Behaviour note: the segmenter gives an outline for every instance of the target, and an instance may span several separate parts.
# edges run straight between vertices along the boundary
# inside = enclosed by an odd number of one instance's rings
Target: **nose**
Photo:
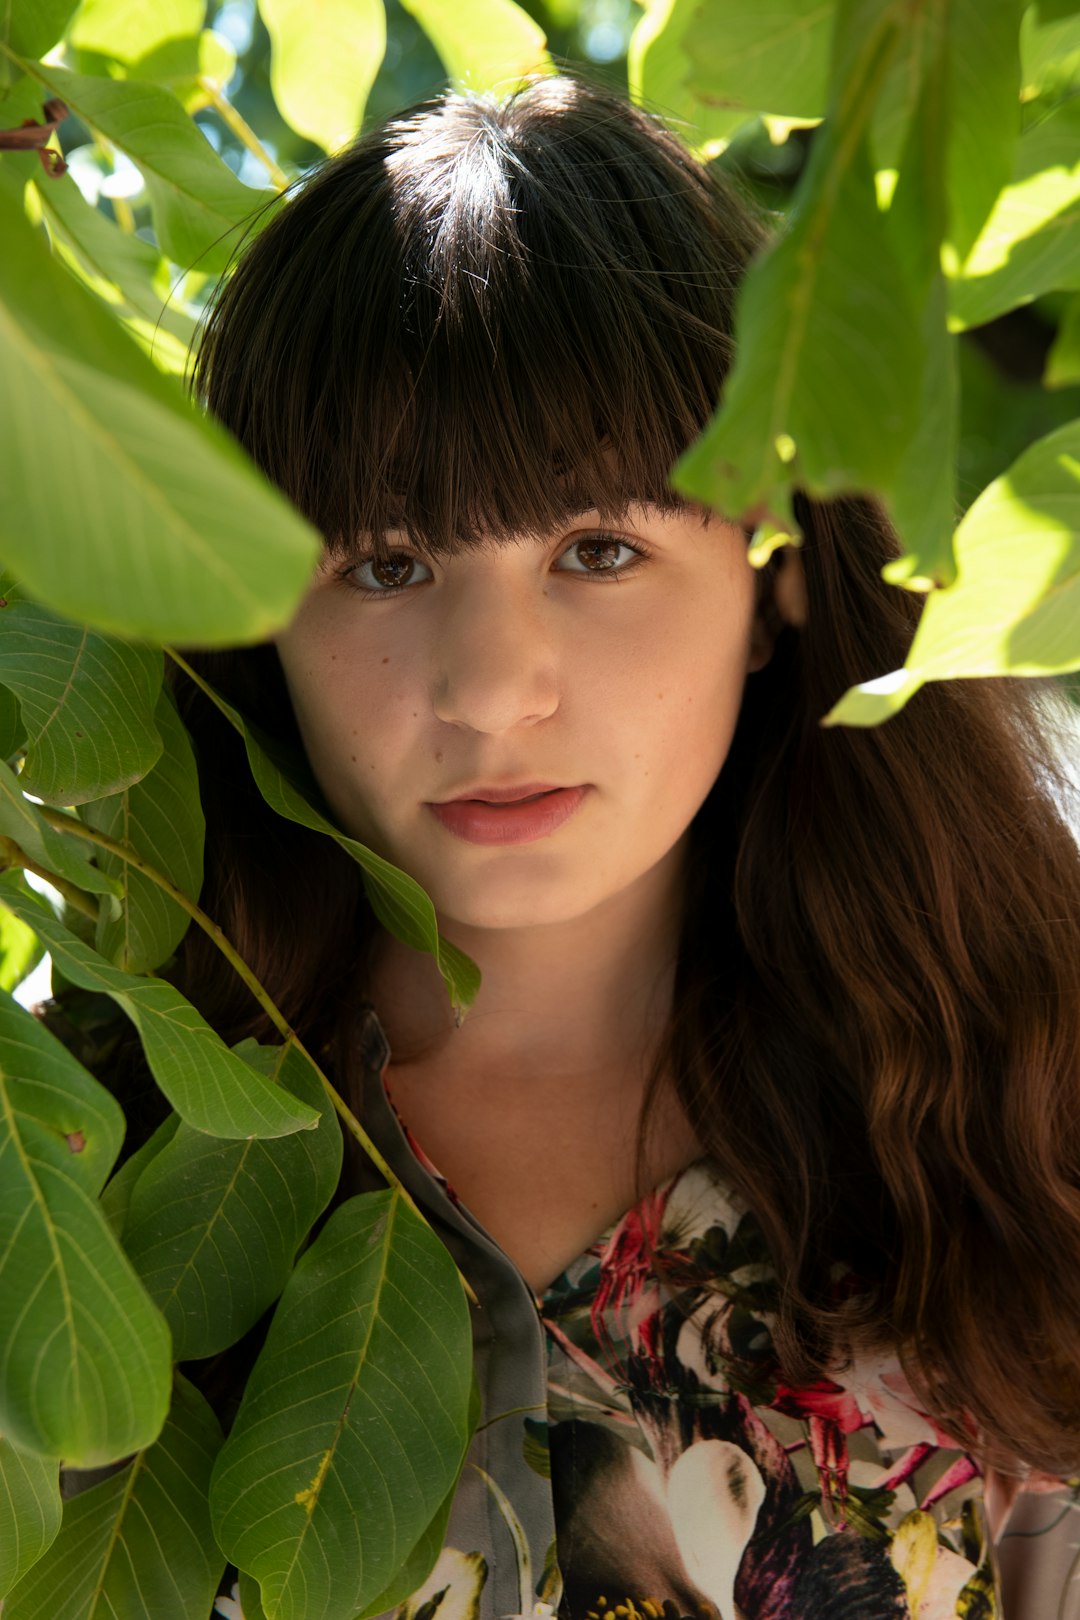
[[[473,571],[466,589],[448,593],[434,648],[432,703],[438,720],[480,732],[497,733],[540,722],[558,708],[557,660],[543,595],[534,581],[510,580],[494,567],[487,576]]]

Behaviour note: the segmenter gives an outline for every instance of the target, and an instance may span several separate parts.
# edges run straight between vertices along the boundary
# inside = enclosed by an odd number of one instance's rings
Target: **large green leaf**
[[[396,937],[416,950],[433,955],[457,1008],[466,1009],[476,997],[480,981],[479,969],[464,953],[440,936],[434,906],[423,889],[408,875],[360,843],[339,831],[310,801],[321,797],[305,759],[290,753],[243,718],[235,708],[203,682],[207,694],[243,738],[250,768],[263,799],[281,816],[331,837],[361,866],[366,894],[381,923]]]
[[[61,1531],[46,1554],[13,1592],[4,1608],[4,1620],[206,1620],[226,1563],[215,1547],[208,1514],[207,1493],[212,1465],[221,1440],[221,1430],[207,1402],[190,1383],[178,1376],[171,1409],[159,1439],[114,1476],[72,1497],[65,1505]]]
[[[0,558],[9,563],[33,595],[71,618],[120,635],[207,645],[257,640],[287,622],[320,549],[318,538],[258,474],[222,428],[197,418],[175,380],[161,375],[100,304],[57,263],[23,216],[20,186],[12,187],[5,159],[0,166],[0,443],[4,443],[4,497],[0,505]]]
[[[5,763],[0,760],[0,835],[12,839],[35,864],[89,892],[119,897],[119,881],[92,864],[86,844],[53,829],[46,823],[37,809],[23,794],[19,780]]]
[[[1072,422],[1029,447],[1003,476],[992,483],[970,507],[954,536],[958,570],[955,584],[929,596],[904,668],[850,689],[825,719],[828,724],[874,725],[894,714],[927,680],[1007,674],[1038,675],[1080,668],[1080,422]]]
[[[973,245],[1011,171],[1020,127],[1020,93],[1019,27],[1026,0],[996,0],[989,6],[982,0],[948,0],[950,126],[947,159],[950,209],[949,240],[957,256],[962,259]]]
[[[1038,95],[1073,92],[1080,77],[1080,13],[1070,5],[1067,9],[1069,13],[1054,17],[1043,16],[1041,8],[1033,5],[1029,7],[1022,21],[1020,37],[1023,93],[1026,100]]]
[[[0,682],[16,692],[27,733],[27,756],[19,785],[52,805],[74,805],[112,793],[142,778],[158,759],[163,745],[154,722],[155,705],[162,682],[162,656],[158,649],[124,643],[62,618],[36,602],[22,600],[10,602],[0,613]]]
[[[60,39],[79,0],[5,0],[0,10],[0,47],[6,46],[16,53],[33,58],[45,55]]]
[[[172,1139],[180,1125],[178,1114],[170,1113],[151,1135],[113,1174],[102,1191],[99,1202],[101,1209],[117,1237],[121,1238],[134,1187],[144,1170]]]
[[[402,0],[404,7],[416,18],[438,52],[454,88],[480,91],[510,92],[531,72],[553,72],[553,64],[546,48],[546,36],[537,22],[514,0]]]
[[[166,41],[197,34],[203,25],[207,0],[83,0],[67,37],[76,48],[93,51],[130,63]]]
[[[1080,101],[1072,99],[1021,135],[1011,182],[1001,194],[988,221],[952,283],[950,305],[955,326],[978,326],[1054,288],[1080,288]]]
[[[1064,310],[1055,339],[1048,353],[1042,384],[1048,388],[1064,388],[1080,383],[1080,294],[1070,299]]]
[[[177,1112],[196,1129],[223,1137],[279,1136],[317,1125],[319,1114],[270,1082],[255,1068],[231,1051],[185,998],[163,979],[133,976],[112,965],[57,920],[46,915],[16,891],[0,888],[0,903],[34,927],[62,973],[72,984],[109,995],[133,1022],[142,1040],[145,1056],[156,1081]]]
[[[790,228],[748,274],[740,292],[735,321],[741,344],[724,392],[720,413],[676,468],[677,487],[734,518],[792,525],[790,493],[797,486],[823,496],[856,488],[888,489],[914,425],[922,366],[919,317],[885,217],[879,210],[864,135],[878,86],[895,49],[902,4],[897,0],[845,0],[837,14],[835,88],[829,117],[817,137],[791,213]]]
[[[181,268],[223,272],[243,233],[257,224],[256,216],[277,194],[244,186],[219,156],[174,96],[160,87],[135,81],[76,74],[56,66],[37,63],[22,64],[91,129],[101,134],[141,170],[149,194],[157,237],[163,251]]]
[[[219,1543],[238,1566],[258,1579],[268,1620],[350,1620],[394,1582],[443,1503],[461,1465],[469,1434],[471,1339],[468,1310],[452,1258],[395,1189],[354,1198],[337,1209],[293,1273],[249,1381],[238,1417],[215,1467],[210,1501]]]
[[[158,250],[140,237],[121,230],[83,197],[69,174],[33,185],[33,192],[60,257],[129,329],[158,366],[183,375],[188,352],[195,336],[195,316],[167,301],[171,271]]]
[[[164,743],[163,755],[148,775],[120,793],[83,807],[81,819],[131,849],[194,901],[198,899],[202,882],[205,823],[200,801],[197,769],[190,740],[167,689],[160,689],[154,718]],[[120,880],[121,913],[114,918],[102,913],[97,924],[96,948],[115,965],[131,972],[146,972],[163,964],[172,954],[190,923],[190,915],[154,882],[120,857],[101,849],[98,857],[103,870]]]
[[[688,88],[687,80],[691,66],[686,43],[702,20],[701,0],[652,0],[634,28],[627,51],[627,76],[631,98],[652,112],[662,114],[694,150],[705,156],[719,149],[748,116],[745,107],[707,105]]]
[[[170,1344],[166,1323],[147,1296],[100,1211],[96,1197],[118,1151],[123,1131],[122,1112],[109,1094],[40,1023],[5,994],[0,994],[0,1296],[4,1301],[0,1358],[0,1429],[18,1446],[87,1467],[106,1462],[148,1444],[159,1431],[168,1403]],[[12,891],[3,890],[4,904],[11,904]]]
[[[166,1146],[154,1155],[133,1188],[123,1231],[124,1249],[171,1327],[177,1361],[209,1357],[238,1340],[285,1288],[298,1248],[336,1189],[342,1158],[341,1131],[322,1082],[295,1045],[261,1048],[249,1039],[239,1048],[248,1061],[279,1078],[287,1090],[320,1113],[320,1128],[272,1141],[224,1141],[180,1125]]]
[[[699,5],[684,35],[684,49],[689,62],[689,87],[702,100],[749,111],[810,118],[822,117],[826,109],[830,44],[837,0],[775,0],[767,6],[748,6],[744,0],[709,0],[709,5]]]
[[[4,1597],[49,1547],[59,1530],[62,1510],[58,1476],[59,1466],[56,1459],[43,1458],[13,1446],[9,1440],[0,1436],[0,1598]]]
[[[214,30],[204,29],[199,35],[167,40],[130,65],[129,77],[165,87],[174,95],[189,114],[211,105],[219,105],[217,98],[222,96],[237,67],[237,53],[225,38]]]
[[[353,138],[360,127],[367,99],[385,52],[386,18],[383,0],[259,0],[259,9],[272,41],[271,84],[276,104],[289,126],[331,153]]]

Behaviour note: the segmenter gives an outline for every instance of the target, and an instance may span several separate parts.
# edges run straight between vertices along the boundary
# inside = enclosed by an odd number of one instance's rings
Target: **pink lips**
[[[445,803],[432,803],[428,806],[443,826],[463,840],[478,844],[512,844],[530,842],[550,834],[563,824],[575,813],[588,791],[588,784],[567,788],[544,789],[541,785],[525,784],[517,788],[476,790],[493,795],[491,800],[481,797],[459,798]]]

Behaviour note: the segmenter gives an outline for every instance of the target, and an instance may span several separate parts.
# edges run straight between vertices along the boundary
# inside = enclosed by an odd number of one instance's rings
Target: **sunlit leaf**
[[[176,1111],[196,1129],[224,1137],[277,1136],[316,1125],[319,1114],[270,1082],[257,1070],[231,1051],[188,1001],[164,979],[132,976],[113,966],[58,921],[40,911],[18,893],[0,888],[0,902],[35,928],[56,964],[72,984],[109,995],[133,1022],[141,1037],[146,1059],[156,1081]]]
[[[0,989],[12,993],[43,958],[44,952],[35,932],[25,923],[11,913],[0,909]],[[4,873],[2,881],[6,888],[16,884],[29,893],[17,870]]]
[[[955,535],[958,576],[952,587],[929,595],[904,669],[883,675],[848,691],[829,714],[826,724],[873,725],[893,714],[928,680],[1005,674],[1038,675],[1080,668],[1080,422],[1071,422],[1028,448],[1002,477],[994,481],[970,507]]]
[[[190,741],[167,689],[160,689],[154,718],[164,743],[163,754],[148,775],[120,793],[84,806],[81,820],[131,849],[193,900],[197,900],[202,884],[205,823],[200,801],[197,769]],[[105,850],[97,852],[101,868],[121,883],[121,907],[118,917],[100,916],[95,947],[116,966],[138,973],[158,967],[170,957],[190,924],[189,914],[137,868]]]
[[[123,1233],[124,1249],[172,1329],[175,1359],[182,1361],[209,1357],[237,1341],[285,1288],[299,1246],[335,1191],[342,1161],[342,1133],[322,1082],[296,1047],[258,1047],[250,1040],[242,1043],[243,1055],[320,1114],[319,1128],[272,1141],[224,1141],[181,1125],[145,1168],[132,1191]]]
[[[386,18],[383,0],[259,0],[259,9],[271,38],[271,84],[276,104],[289,126],[331,153],[351,139],[360,128],[367,99],[386,47]]]
[[[1052,289],[1080,287],[1080,100],[1063,104],[1020,137],[1013,176],[951,286],[950,306],[955,325],[975,327]]]
[[[215,93],[222,93],[236,71],[237,55],[231,44],[220,34],[208,28],[197,35],[166,40],[142,57],[130,64],[129,77],[167,88],[190,114],[215,103]]]
[[[70,42],[77,48],[101,53],[131,63],[165,41],[197,34],[203,24],[207,0],[83,0],[69,33]]]
[[[221,1430],[207,1402],[189,1382],[177,1375],[172,1405],[159,1439],[115,1475],[71,1498],[65,1505],[61,1531],[47,1553],[13,1592],[4,1610],[4,1620],[206,1620],[226,1562],[216,1549],[208,1515],[207,1492],[212,1465],[221,1441]]]
[[[1011,172],[1020,129],[1018,37],[1020,18],[1027,0],[996,0],[989,6],[982,0],[949,0],[948,23],[950,121],[947,158],[950,208],[949,241],[960,259],[970,250]]]
[[[8,45],[16,53],[32,58],[44,55],[59,41],[77,5],[77,0],[6,0],[0,11],[0,44]]]
[[[466,955],[439,934],[434,906],[425,892],[411,877],[362,844],[339,831],[311,802],[321,798],[305,758],[293,754],[248,722],[219,694],[205,686],[206,693],[243,738],[250,768],[263,799],[281,816],[331,837],[361,866],[366,895],[380,921],[397,938],[416,949],[433,955],[456,1007],[467,1008],[475,999],[481,981],[478,969]]]
[[[691,64],[686,47],[687,36],[702,17],[700,0],[652,0],[633,30],[627,52],[628,85],[632,99],[652,112],[661,114],[694,150],[705,154],[719,149],[748,116],[746,108],[721,106],[705,103],[689,89],[687,82]]]
[[[554,71],[543,30],[526,11],[512,0],[401,0],[405,8],[417,19],[438,53],[454,87],[476,91],[511,92],[529,73]]]
[[[709,0],[709,5],[699,5],[683,35],[683,47],[690,64],[689,87],[698,98],[725,106],[736,106],[751,111],[812,118],[822,117],[826,110],[830,43],[837,0],[773,0],[768,6],[748,6],[744,0]]]
[[[157,85],[72,73],[60,67],[36,63],[24,65],[90,129],[100,133],[139,168],[145,180],[161,249],[178,265],[215,272],[224,270],[244,231],[256,225],[255,215],[276,193],[244,186],[217,154],[174,96]]]
[[[158,1433],[168,1402],[170,1346],[166,1324],[147,1296],[95,1202],[119,1148],[124,1121],[117,1103],[44,1026],[5,994],[0,994],[0,1297],[5,1301],[0,1321],[0,1428],[16,1445],[87,1467],[103,1463],[147,1444]],[[9,888],[0,892],[8,906],[17,898]]]
[[[86,844],[52,828],[45,822],[40,812],[23,794],[19,780],[5,763],[0,762],[0,835],[12,839],[33,862],[91,893],[120,895],[119,882],[93,864]]]
[[[791,525],[790,490],[800,486],[816,494],[890,486],[914,422],[922,366],[919,320],[885,217],[880,213],[864,138],[875,92],[896,45],[896,0],[853,0],[837,13],[836,105],[816,139],[794,203],[788,231],[747,273],[735,312],[742,344],[725,387],[720,412],[675,470],[677,487],[732,517]]]
[[[208,644],[257,640],[287,622],[319,550],[318,537],[257,473],[222,428],[197,418],[176,381],[161,375],[104,310],[53,258],[27,222],[0,163],[0,435],[6,445],[4,497],[0,505],[0,557],[13,567],[33,595],[71,618],[120,635]]]
[[[0,1598],[4,1597],[50,1546],[60,1528],[61,1506],[57,1460],[41,1457],[14,1447],[8,1439],[0,1437]]]
[[[467,1441],[472,1349],[468,1309],[452,1259],[440,1242],[394,1189],[351,1199],[335,1211],[291,1277],[246,1390],[239,1414],[215,1468],[210,1499],[218,1542],[237,1566],[258,1578],[267,1620],[350,1620],[389,1587],[442,1506],[460,1467]]]
[[[100,797],[136,781],[152,768],[163,747],[154,722],[154,709],[162,678],[162,656],[158,650],[122,642],[62,618],[37,603],[23,600],[9,603],[0,613],[0,681],[16,692],[27,733],[27,757],[19,785],[52,805],[72,805]]]
[[[1057,334],[1048,354],[1043,379],[1044,386],[1053,389],[1066,387],[1080,383],[1080,295],[1071,299],[1067,305],[1059,326]]]
[[[1066,93],[1073,90],[1080,77],[1080,13],[1070,4],[1060,16],[1049,17],[1035,4],[1029,7],[1023,18],[1020,32],[1023,93],[1026,99],[1057,92]]]

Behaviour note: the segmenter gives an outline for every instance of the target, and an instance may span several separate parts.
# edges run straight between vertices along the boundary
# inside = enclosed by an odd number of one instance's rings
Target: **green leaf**
[[[97,208],[85,200],[70,175],[62,175],[32,187],[58,255],[130,330],[157,365],[182,375],[196,329],[193,315],[167,302],[170,271],[158,250],[140,237],[121,230]]]
[[[0,55],[5,44],[17,54],[33,58],[45,55],[61,38],[77,5],[77,0],[5,0],[0,16]]]
[[[81,820],[131,849],[193,900],[197,900],[202,886],[205,823],[200,800],[197,768],[190,740],[167,689],[160,689],[154,718],[164,743],[164,753],[149,774],[119,794],[84,806]],[[138,973],[158,967],[172,955],[191,922],[190,915],[154,882],[118,856],[102,849],[97,856],[103,870],[120,880],[121,908],[119,917],[99,916],[95,945],[98,951],[117,966]]]
[[[97,52],[129,64],[166,41],[197,34],[203,25],[207,0],[83,0],[67,37],[75,48]]]
[[[179,1116],[172,1112],[152,1134],[114,1173],[102,1191],[99,1202],[102,1211],[116,1236],[121,1239],[134,1186],[145,1169],[172,1139],[180,1124]]]
[[[120,886],[116,880],[91,863],[86,844],[51,828],[34,805],[27,800],[22,791],[19,780],[5,763],[0,762],[0,836],[11,838],[33,862],[89,892],[119,896]]]
[[[19,781],[24,790],[53,805],[79,804],[117,791],[146,775],[161,754],[162,742],[154,722],[154,707],[162,682],[161,651],[122,642],[60,617],[36,602],[13,601],[0,613],[0,681],[17,694],[27,734],[27,758]]]
[[[0,504],[0,553],[33,595],[71,618],[123,636],[209,645],[257,640],[286,624],[321,547],[317,536],[262,478],[222,428],[195,415],[176,380],[160,374],[110,316],[50,255],[39,233],[32,230],[0,164],[0,440],[6,443],[4,499]]]
[[[954,536],[958,574],[954,585],[929,595],[904,669],[852,688],[825,718],[824,724],[874,725],[894,714],[927,680],[1000,675],[1038,675],[1080,668],[1080,422],[1071,422],[1027,449],[1004,475],[993,482],[970,507]]]
[[[25,729],[22,723],[17,700],[12,692],[5,687],[0,687],[0,760],[6,761],[25,745],[26,737]]]
[[[1080,76],[1080,13],[1069,7],[1068,12],[1056,17],[1047,17],[1039,7],[1031,6],[1023,17],[1020,34],[1023,96],[1027,101],[1039,96],[1072,93]]]
[[[171,1410],[157,1443],[140,1452],[122,1471],[71,1498],[65,1505],[61,1531],[45,1556],[13,1592],[4,1610],[4,1620],[202,1620],[209,1614],[225,1563],[214,1544],[206,1500],[211,1468],[221,1440],[221,1430],[208,1404],[193,1386],[178,1375]]]
[[[386,43],[386,18],[383,0],[259,0],[259,10],[271,38],[271,88],[281,115],[294,130],[331,152],[346,144],[359,130],[370,90],[383,59]]]
[[[225,270],[243,232],[257,223],[255,215],[277,196],[272,190],[257,190],[241,183],[216,152],[173,95],[156,85],[72,73],[57,66],[28,62],[21,64],[51,90],[83,122],[131,159],[143,174],[151,204],[156,234],[163,252],[179,266],[215,273]]]
[[[531,73],[554,71],[543,30],[524,9],[512,0],[401,0],[405,8],[416,18],[439,55],[454,88],[485,92],[510,93]]]
[[[187,1000],[164,979],[134,977],[108,962],[54,918],[50,918],[16,892],[0,888],[0,902],[35,928],[56,964],[68,980],[82,988],[107,994],[128,1016],[139,1032],[148,1064],[160,1088],[181,1117],[198,1130],[223,1137],[278,1136],[317,1125],[318,1114],[269,1082],[254,1068],[230,1050]]]
[[[978,326],[1052,289],[1080,287],[1080,100],[1062,105],[1021,136],[1011,183],[1005,188],[973,248],[952,282],[950,304],[954,327]]]
[[[405,1564],[390,1585],[373,1600],[368,1603],[355,1620],[363,1620],[386,1613],[402,1604],[422,1587],[434,1568],[445,1545],[446,1532],[457,1486],[456,1479],[431,1523],[419,1539]],[[470,1428],[476,1428],[474,1420]],[[245,1610],[245,1620],[249,1619]]]
[[[1069,300],[1059,326],[1056,337],[1047,356],[1043,380],[1044,387],[1054,389],[1071,386],[1080,382],[1080,295]]]
[[[686,41],[696,26],[705,26],[705,16],[700,0],[660,0],[649,5],[633,30],[627,52],[628,87],[632,100],[667,119],[693,149],[704,157],[723,148],[729,136],[747,120],[746,108],[706,104],[689,89],[687,82],[691,64]]]
[[[475,999],[480,983],[479,970],[465,954],[440,936],[434,907],[426,893],[411,877],[357,841],[340,832],[309,800],[321,797],[305,759],[290,752],[248,722],[215,691],[188,671],[244,740],[248,761],[260,793],[273,810],[288,819],[331,837],[362,867],[366,894],[379,920],[395,937],[419,951],[433,955],[456,1008],[467,1008]]]
[[[43,958],[44,951],[36,935],[28,925],[10,913],[0,909],[0,989],[12,993]],[[19,871],[8,871],[0,880],[5,887],[18,886],[26,893],[30,892]]]
[[[45,1458],[21,1450],[0,1436],[0,1598],[4,1597],[50,1546],[60,1528],[62,1506],[60,1495],[57,1460]]]
[[[177,98],[189,114],[215,104],[215,95],[221,95],[237,69],[236,51],[223,36],[212,30],[204,29],[198,36],[168,39],[130,65],[129,77],[165,87]]]
[[[215,1467],[210,1501],[218,1541],[238,1567],[258,1578],[268,1620],[351,1620],[391,1585],[441,1508],[461,1466],[469,1435],[471,1336],[467,1306],[453,1262],[437,1238],[394,1189],[355,1197],[337,1209],[293,1273],[250,1379],[234,1426]]]
[[[800,486],[819,496],[868,487],[887,492],[914,425],[922,361],[918,316],[884,215],[879,212],[864,134],[876,91],[896,44],[897,5],[891,0],[846,0],[838,13],[835,103],[814,145],[798,190],[787,233],[749,270],[735,311],[739,346],[718,415],[675,469],[676,486],[734,519],[771,520],[791,531],[791,488]]]
[[[181,1125],[167,1145],[152,1158],[133,1188],[123,1233],[125,1251],[172,1329],[175,1359],[183,1361],[208,1357],[239,1340],[284,1289],[300,1245],[335,1192],[342,1160],[342,1134],[321,1080],[296,1046],[260,1047],[248,1039],[239,1048],[247,1060],[279,1078],[287,1090],[320,1113],[319,1129],[271,1141],[222,1141]]]
[[[837,0],[775,0],[767,6],[748,6],[744,0],[711,0],[708,5],[699,4],[684,35],[684,49],[690,65],[689,87],[702,101],[791,117],[819,118],[826,112],[829,56]]]
[[[961,260],[975,242],[1011,172],[1020,128],[1020,68],[1018,45],[1020,18],[1027,0],[996,0],[989,6],[982,0],[950,0],[948,13],[950,124],[947,158],[950,209],[949,242]]]
[[[123,1130],[122,1112],[109,1094],[40,1023],[5,994],[0,996],[0,1295],[4,1300],[0,1378],[0,1428],[15,1445],[85,1467],[104,1463],[147,1444],[158,1433],[167,1407],[170,1364],[169,1333],[102,1215],[95,1198],[118,1152]]]

